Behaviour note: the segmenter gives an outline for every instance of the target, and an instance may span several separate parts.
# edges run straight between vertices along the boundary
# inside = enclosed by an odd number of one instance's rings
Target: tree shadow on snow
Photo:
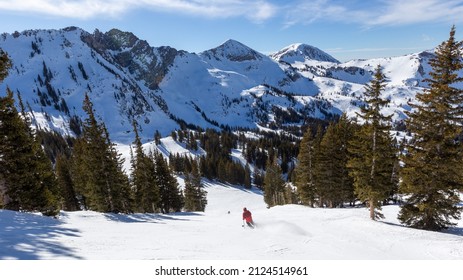
[[[199,213],[189,212],[179,212],[177,213],[163,214],[147,213],[125,214],[121,214],[105,213],[104,215],[107,219],[115,222],[132,223],[157,223],[161,224],[167,220],[184,221],[188,221],[191,219],[184,219],[180,217],[197,216],[203,216]]]
[[[434,232],[437,233],[450,234],[452,235],[463,236],[463,227],[453,227],[440,231]],[[414,228],[410,228],[403,225],[390,222],[382,221],[378,221],[381,223],[391,226],[413,229]],[[429,231],[432,232],[434,231]],[[416,230],[418,230],[417,228]]]
[[[447,229],[441,232],[445,233],[459,236],[463,236],[463,227],[454,227]]]
[[[73,249],[64,245],[55,239],[61,236],[66,236],[79,237],[79,231],[76,229],[71,229],[63,227],[63,222],[50,217],[45,217],[28,213],[23,213],[12,211],[2,210],[0,213],[0,259],[33,260],[52,258],[58,257],[63,258],[78,259],[82,259]]]
[[[247,189],[240,185],[233,185],[216,181],[204,180],[204,185],[206,189],[212,186],[213,185],[217,185],[226,188],[234,189],[242,191],[248,193],[253,193],[259,195],[263,195],[263,191],[260,189],[256,187],[253,187],[249,189]]]

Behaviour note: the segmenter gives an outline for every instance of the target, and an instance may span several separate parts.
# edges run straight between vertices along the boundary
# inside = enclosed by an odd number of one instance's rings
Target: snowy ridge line
[[[344,112],[353,117],[362,105],[364,86],[371,78],[371,72],[380,63],[389,82],[383,95],[392,101],[384,113],[392,114],[395,121],[403,120],[410,109],[406,102],[414,99],[417,92],[421,92],[427,85],[423,80],[428,77],[429,61],[434,55],[433,50],[398,57],[358,60],[341,63],[318,48],[303,44],[295,44],[268,56],[262,54],[234,40],[229,40],[218,47],[197,54],[180,51],[170,47],[152,47],[131,33],[114,29],[104,33],[96,31],[92,34],[75,27],[58,30],[33,30],[0,36],[0,47],[8,53],[13,63],[13,69],[0,87],[0,92],[5,92],[7,86],[15,92],[20,92],[28,109],[34,113],[35,123],[44,129],[57,130],[61,133],[70,134],[69,121],[73,115],[83,119],[82,101],[84,93],[88,93],[94,103],[97,114],[107,124],[110,135],[115,142],[130,143],[133,138],[131,130],[132,120],[137,121],[142,139],[151,139],[154,131],[159,130],[164,137],[183,124],[191,124],[205,129],[210,128],[219,129],[223,127],[250,129],[276,127],[284,130],[288,126],[298,126],[308,117],[326,119]],[[291,111],[298,116],[298,120],[276,119],[274,110]]]

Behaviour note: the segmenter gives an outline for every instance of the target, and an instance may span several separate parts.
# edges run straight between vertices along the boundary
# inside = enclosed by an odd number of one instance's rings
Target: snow
[[[162,214],[135,214],[127,215],[100,213],[90,211],[64,212],[56,219],[29,213],[22,213],[4,210],[0,210],[0,259],[48,259],[139,260],[223,260],[232,259],[236,260],[251,259],[276,260],[304,259],[311,260],[442,260],[463,259],[463,224],[461,220],[456,228],[443,232],[431,232],[402,227],[397,220],[398,206],[385,206],[383,212],[387,218],[381,222],[369,221],[367,208],[326,209],[292,205],[280,206],[267,209],[260,191],[206,181],[205,186],[208,193],[208,205],[205,212]],[[255,230],[242,227],[241,212],[243,207],[247,207],[252,213],[257,226]]]
[[[413,101],[417,92],[422,92],[428,85],[424,81],[431,69],[429,62],[435,55],[433,50],[398,57],[357,60],[341,63],[328,54],[317,48],[306,44],[293,44],[270,56],[266,56],[234,40],[228,40],[218,47],[196,54],[160,47],[152,47],[129,32],[110,31],[116,37],[109,37],[121,44],[121,49],[91,47],[85,42],[105,38],[101,33],[90,34],[80,28],[68,28],[60,30],[31,30],[16,34],[3,33],[0,37],[0,48],[6,50],[14,64],[9,75],[0,86],[0,96],[9,88],[14,92],[20,92],[27,109],[31,108],[34,118],[33,123],[44,129],[53,130],[66,134],[72,134],[69,127],[69,118],[75,115],[85,119],[82,103],[85,92],[90,95],[98,118],[106,123],[112,141],[128,144],[133,142],[132,121],[136,119],[143,144],[151,139],[157,129],[164,137],[181,126],[175,120],[179,119],[206,129],[226,125],[230,127],[257,128],[267,120],[272,120],[272,106],[284,109],[304,110],[310,117],[325,118],[327,114],[339,114],[346,112],[348,116],[355,116],[361,106],[365,84],[369,82],[376,66],[381,64],[388,83],[383,96],[392,101],[386,114],[393,114],[394,121],[406,118],[411,108],[407,105],[407,101]],[[58,101],[45,104],[43,98],[50,95],[49,88],[45,84],[44,63],[51,74],[49,84],[57,93]],[[57,110],[63,99],[67,105],[70,114]],[[158,74],[144,78],[143,72],[152,71]],[[133,59],[130,67],[123,58],[129,55]],[[462,83],[456,87],[463,87]]]

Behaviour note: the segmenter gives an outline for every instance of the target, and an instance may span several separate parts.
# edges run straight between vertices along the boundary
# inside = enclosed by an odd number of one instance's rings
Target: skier
[[[255,226],[252,219],[252,215],[250,211],[245,208],[247,207],[244,207],[243,210],[243,221],[246,221],[246,223],[250,228],[254,228]],[[243,222],[243,226],[244,228],[244,224]]]

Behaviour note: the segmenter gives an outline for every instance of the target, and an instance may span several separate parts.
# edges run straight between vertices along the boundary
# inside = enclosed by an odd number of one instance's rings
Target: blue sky
[[[463,0],[289,0],[285,1],[269,0],[86,0],[22,0],[18,1],[0,0],[0,32],[11,32],[29,29],[58,29],[70,26],[78,26],[89,32],[93,32],[96,28],[104,32],[114,28],[132,32],[140,38],[146,40],[153,46],[167,45],[191,52],[199,52],[216,47],[228,39],[235,39],[256,50],[266,54],[277,51],[288,45],[295,43],[304,43],[318,47],[341,61],[357,58],[388,57],[411,53],[433,48],[448,38],[451,26],[455,23],[457,30],[457,39],[463,39]]]

